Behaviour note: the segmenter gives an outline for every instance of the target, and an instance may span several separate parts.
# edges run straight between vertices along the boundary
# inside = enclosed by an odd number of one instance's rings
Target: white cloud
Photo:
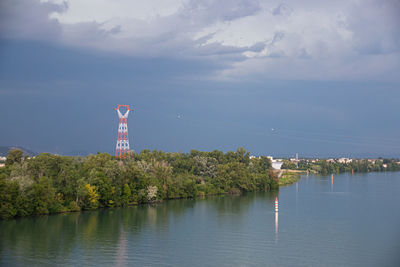
[[[104,0],[68,0],[67,2],[69,7],[67,12],[59,13],[56,12],[51,14],[51,17],[56,18],[61,22],[59,23],[71,24],[83,22],[90,22],[95,21],[99,23],[104,23],[111,20],[117,19],[134,18],[139,20],[150,21],[159,17],[168,16],[177,12],[183,5],[183,1],[169,0],[148,0],[144,1],[140,0],[120,0],[116,1]],[[46,2],[61,3],[64,1],[53,1],[49,0]]]
[[[201,59],[221,62],[222,69],[213,75],[217,78],[242,78],[319,79],[386,79],[399,80],[394,71],[400,67],[400,23],[399,19],[400,5],[397,0],[349,0],[327,1],[307,0],[303,1],[289,0],[284,3],[279,1],[235,0],[226,1],[210,0],[111,0],[9,0],[2,3],[0,35],[4,37],[51,39],[71,46],[84,47],[142,57],[163,57]]]

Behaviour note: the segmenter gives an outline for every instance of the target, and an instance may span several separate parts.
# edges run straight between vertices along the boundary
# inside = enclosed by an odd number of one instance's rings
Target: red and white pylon
[[[130,105],[118,105],[116,109],[119,117],[118,135],[115,154],[116,158],[123,159],[130,158],[130,150],[128,133],[127,120],[129,113],[131,110],[129,106]],[[121,112],[119,111],[120,107],[126,107],[127,110],[123,116]]]

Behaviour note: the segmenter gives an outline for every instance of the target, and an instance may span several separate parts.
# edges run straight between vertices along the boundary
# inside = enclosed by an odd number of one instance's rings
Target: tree
[[[256,173],[262,173],[268,171],[272,166],[271,161],[269,158],[262,156],[260,158],[256,158],[250,159],[249,166],[251,172]]]
[[[226,192],[231,192],[239,190],[242,191],[249,191],[253,190],[252,180],[251,182],[252,177],[249,171],[246,167],[244,163],[236,162],[230,162],[230,163],[218,166],[217,178],[212,180],[215,181],[214,185],[221,188]]]
[[[15,203],[18,196],[20,192],[19,191],[19,187],[17,183],[15,182],[10,182],[6,180],[6,175],[2,174],[0,174],[0,219],[9,219],[15,216],[16,216],[18,210],[15,206]]]
[[[95,187],[98,193],[98,198],[99,202],[102,207],[107,207],[105,206],[111,207],[115,206],[115,187],[110,179],[101,171],[94,169],[90,172],[89,176],[89,180],[91,184],[95,185]]]
[[[84,187],[85,191],[84,202],[84,208],[89,209],[94,209],[98,207],[98,202],[99,196],[96,190],[96,186],[93,186],[89,184],[86,184]]]
[[[41,154],[29,160],[28,163],[29,175],[31,175],[34,180],[38,182],[41,178],[43,175],[52,179],[56,177],[59,173],[60,171],[60,167],[63,160],[62,156],[52,155],[48,153],[41,153]]]
[[[295,163],[288,160],[284,160],[284,162],[281,167],[281,169],[295,169],[297,168]]]
[[[170,177],[172,173],[172,169],[168,162],[164,161],[153,161],[153,175],[157,180],[161,181],[162,185],[163,192],[164,194],[167,189],[167,185],[166,181],[168,177]]]
[[[122,204],[125,205],[129,204],[129,202],[131,195],[131,190],[128,184],[124,184],[123,189]]]
[[[15,150],[10,150],[6,159],[5,164],[8,166],[10,166],[14,164],[15,163],[21,163],[22,161],[23,154],[24,152],[22,150],[18,149],[13,149]]]
[[[156,200],[157,198],[157,194],[158,190],[157,186],[148,186],[147,189],[147,201],[151,202]]]
[[[197,164],[196,169],[197,170],[195,174],[196,174],[203,177],[205,176],[213,178],[216,176],[217,170],[217,166],[218,162],[215,158],[202,156],[196,156],[195,155],[194,160]]]
[[[246,151],[243,147],[241,147],[237,149],[235,153],[236,155],[237,160],[241,163],[245,163],[243,164],[247,165],[249,164],[249,161],[250,153]]]
[[[43,214],[47,214],[61,211],[61,205],[60,201],[56,197],[55,190],[52,186],[51,179],[45,176],[43,176],[39,181],[39,182],[34,184],[29,194],[29,198],[31,201],[33,215],[34,214],[38,215]]]

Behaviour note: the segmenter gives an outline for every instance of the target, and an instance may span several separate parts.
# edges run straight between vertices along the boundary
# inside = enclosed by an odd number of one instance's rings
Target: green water
[[[97,211],[28,218],[0,222],[0,264],[7,266],[52,266],[56,265],[139,266],[400,266],[400,173],[373,173],[364,175],[352,175],[346,174],[335,176],[332,183],[331,176],[323,177],[304,176],[298,183],[280,189],[279,193],[257,193],[240,196],[224,196],[193,200],[174,200],[155,205],[122,208]],[[279,214],[274,213],[274,199],[279,196]]]

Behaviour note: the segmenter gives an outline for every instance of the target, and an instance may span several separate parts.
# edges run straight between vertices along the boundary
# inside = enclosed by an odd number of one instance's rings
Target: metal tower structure
[[[117,112],[119,119],[118,134],[116,148],[115,154],[116,158],[123,159],[130,158],[130,150],[128,133],[127,120],[129,113],[133,109],[130,109],[129,105],[120,105],[120,104],[114,109],[118,111]],[[124,107],[127,109],[124,115],[120,112],[120,107]]]

